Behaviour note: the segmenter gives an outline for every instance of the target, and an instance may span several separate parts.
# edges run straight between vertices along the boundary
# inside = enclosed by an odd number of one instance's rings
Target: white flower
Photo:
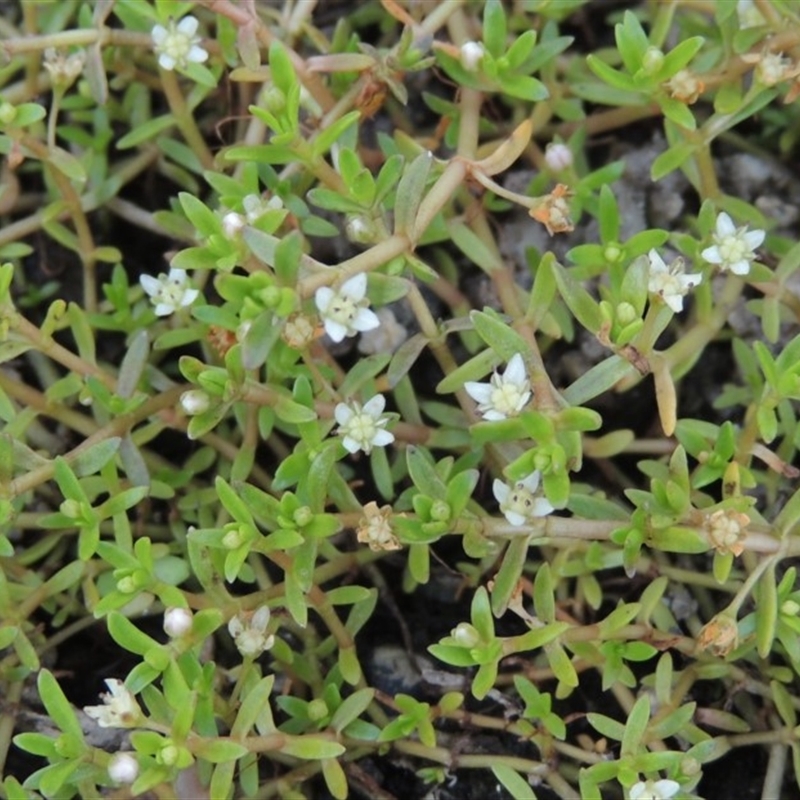
[[[172,268],[168,275],[161,273],[157,278],[144,274],[140,276],[140,283],[144,290],[150,297],[155,307],[156,316],[167,316],[172,314],[180,308],[191,305],[200,293],[197,289],[192,288],[186,272],[182,269]]]
[[[185,608],[174,607],[166,609],[164,614],[163,627],[164,630],[170,638],[177,638],[189,632],[192,627],[192,612]]]
[[[375,313],[368,308],[368,300],[366,299],[367,277],[366,273],[358,273],[342,284],[338,291],[326,286],[317,289],[315,295],[315,303],[322,319],[327,334],[335,342],[341,342],[346,337],[354,336],[359,332],[371,330],[378,327],[380,322]]]
[[[467,41],[460,47],[460,62],[464,69],[470,72],[476,72],[484,56],[485,51],[482,43],[471,41]]]
[[[540,481],[540,474],[537,470],[516,483],[512,487],[496,478],[493,483],[493,493],[499,504],[500,510],[512,526],[521,526],[531,519],[546,516],[555,509],[545,497],[535,497]]]
[[[256,657],[273,646],[275,638],[272,634],[267,635],[267,629],[270,619],[270,609],[266,606],[260,606],[257,610],[249,612],[241,612],[231,619],[228,624],[228,631],[233,638],[236,646],[242,656],[247,657]]]
[[[737,5],[737,14],[740,26],[746,28],[757,27],[766,23],[765,19],[753,0],[738,0]]]
[[[144,717],[133,694],[126,688],[122,682],[116,679],[106,679],[105,681],[110,693],[100,695],[104,705],[84,707],[84,712],[90,717],[96,720],[101,727],[136,727]]]
[[[702,281],[702,273],[684,274],[684,262],[682,258],[677,259],[668,267],[655,249],[651,249],[648,256],[650,266],[649,270],[648,289],[651,293],[659,295],[670,308],[677,314],[683,310],[683,298],[688,292],[692,288]]]
[[[202,63],[208,59],[208,52],[200,46],[202,38],[196,35],[199,21],[191,15],[185,17],[176,24],[171,18],[167,27],[158,24],[153,27],[151,34],[155,52],[158,56],[159,65],[166,70],[173,70],[177,67],[183,69],[187,67],[189,62]]]
[[[557,142],[553,142],[547,145],[545,152],[545,161],[549,169],[555,172],[560,172],[572,166],[573,162],[573,155],[571,150],[567,145]]]
[[[736,228],[730,216],[724,212],[720,212],[717,219],[715,232],[712,237],[714,245],[702,251],[702,258],[712,264],[719,265],[722,270],[729,270],[735,274],[743,276],[748,274],[750,270],[750,263],[755,257],[754,249],[761,245],[765,237],[765,232],[761,230],[748,231],[746,226]]]
[[[465,383],[465,390],[478,404],[478,410],[482,415],[483,419],[491,421],[503,420],[518,415],[531,399],[531,389],[524,363],[521,354],[515,354],[510,360],[502,377],[498,372],[494,372],[488,383],[469,381]]]
[[[138,776],[139,772],[139,765],[136,759],[131,753],[123,752],[118,752],[112,756],[108,766],[108,774],[112,781],[118,784],[132,784]]]
[[[334,417],[339,426],[337,433],[342,436],[342,443],[350,454],[362,450],[368,455],[374,446],[384,447],[394,441],[394,435],[384,429],[390,418],[381,416],[385,406],[385,398],[381,395],[376,395],[362,406],[357,402],[337,404],[334,410]]]
[[[630,800],[669,800],[676,795],[680,788],[680,784],[675,781],[667,779],[662,779],[657,781],[650,780],[638,782],[631,787],[629,791],[629,796]]]

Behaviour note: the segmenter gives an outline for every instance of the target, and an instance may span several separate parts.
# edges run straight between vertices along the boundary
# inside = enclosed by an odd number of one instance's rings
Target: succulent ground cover
[[[129,0],[20,0],[0,16],[0,710],[1,798],[562,798],[796,798],[800,779],[800,535],[797,402],[800,398],[800,175],[800,5],[789,0],[612,3],[577,0],[316,2]]]

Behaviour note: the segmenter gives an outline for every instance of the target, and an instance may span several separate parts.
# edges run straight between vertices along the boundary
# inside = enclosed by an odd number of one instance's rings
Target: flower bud
[[[307,711],[309,719],[316,722],[325,718],[329,712],[326,702],[318,697],[310,702],[307,708]]]
[[[286,105],[286,98],[283,92],[277,87],[273,86],[264,92],[263,97],[263,104],[272,114],[282,112]]]
[[[663,51],[656,47],[652,46],[648,48],[643,57],[642,64],[644,71],[649,75],[655,74],[663,66],[665,57]]]
[[[309,524],[314,519],[314,512],[307,506],[302,506],[294,511],[292,519],[298,527],[303,527]]]
[[[17,111],[15,106],[7,101],[0,102],[0,124],[11,124],[16,117]]]
[[[610,243],[605,248],[603,254],[605,259],[610,263],[615,263],[619,261],[623,254],[622,248],[616,243]]]
[[[210,407],[210,397],[205,391],[197,389],[188,391],[183,393],[180,398],[180,404],[183,411],[187,416],[195,416],[206,412]]]
[[[623,301],[616,306],[616,318],[619,323],[624,326],[632,322],[638,318],[638,315],[634,306],[630,302]]]
[[[222,542],[223,547],[229,550],[233,550],[239,547],[246,539],[244,531],[239,527],[234,525],[233,527],[229,528],[223,537]]]
[[[76,520],[82,516],[82,504],[78,501],[69,497],[61,503],[59,507],[60,512],[65,516],[71,519]]]
[[[347,216],[345,227],[345,233],[349,241],[358,244],[368,244],[376,240],[377,231],[374,222],[363,215],[354,215]]]
[[[184,635],[190,631],[192,627],[192,614],[189,609],[173,607],[166,610],[164,614],[163,628],[166,634],[171,638],[178,638]]]
[[[108,765],[108,773],[111,780],[115,783],[128,785],[133,783],[139,775],[139,765],[137,761],[131,753],[123,752],[119,752],[113,755]]]
[[[780,610],[783,615],[790,616],[797,616],[800,611],[800,603],[794,600],[789,599],[783,602],[781,606]]]
[[[156,758],[157,762],[166,766],[172,766],[176,764],[180,755],[179,748],[173,744],[167,744],[157,753]]]
[[[467,41],[460,47],[460,61],[463,68],[470,72],[476,72],[484,56],[484,48],[482,44],[474,41]]]
[[[443,522],[449,520],[451,515],[451,509],[449,504],[442,500],[437,500],[432,504],[431,511],[431,518],[435,521]]]
[[[244,227],[246,223],[245,218],[240,214],[230,211],[223,216],[222,223],[223,230],[226,236],[230,239],[234,238]]]
[[[475,627],[468,623],[462,622],[452,631],[451,636],[461,646],[465,648],[472,648],[479,644],[480,640],[480,636]]]
[[[571,150],[566,144],[554,142],[547,145],[545,152],[545,161],[549,169],[555,172],[560,172],[573,166],[573,155]]]

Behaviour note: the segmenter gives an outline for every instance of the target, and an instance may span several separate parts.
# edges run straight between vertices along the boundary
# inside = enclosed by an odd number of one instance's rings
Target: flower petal
[[[343,437],[342,443],[346,450],[352,454],[354,454],[361,449],[361,443],[348,435]]]
[[[391,432],[381,429],[377,430],[372,439],[372,444],[376,446],[383,447],[395,441],[395,437]]]
[[[348,335],[348,329],[342,324],[330,319],[324,319],[324,323],[325,331],[332,341],[339,343]]]
[[[764,230],[754,230],[752,231],[748,231],[743,234],[744,241],[745,241],[750,249],[753,250],[760,246],[764,241],[766,234]]]
[[[648,258],[650,266],[650,271],[658,273],[669,272],[666,264],[656,249],[651,249],[648,254]]]
[[[377,394],[365,403],[363,407],[363,412],[375,418],[379,417],[384,410],[386,401],[383,395]]]
[[[544,517],[549,515],[555,510],[551,503],[544,497],[539,497],[534,499],[533,507],[531,513],[535,517]]]
[[[181,306],[185,307],[190,305],[196,300],[200,293],[198,289],[185,289],[181,301]]]
[[[332,288],[324,286],[317,289],[314,297],[316,306],[319,311],[324,314],[335,294]]]
[[[161,281],[151,275],[141,274],[139,279],[142,287],[147,294],[152,297],[160,293],[162,286]]]
[[[344,426],[349,422],[356,413],[350,406],[345,403],[338,403],[334,409],[334,418],[338,424]]]
[[[374,312],[367,308],[360,308],[351,322],[351,327],[360,332],[372,330],[380,327],[380,320]]]
[[[173,304],[169,303],[159,302],[155,307],[154,311],[157,316],[167,316],[173,314],[176,310]]]
[[[702,258],[709,263],[718,265],[723,263],[723,259],[719,251],[719,249],[716,245],[704,249],[701,253]]]
[[[154,45],[158,46],[164,43],[168,35],[168,30],[163,26],[157,23],[153,28],[151,32],[151,37]]]
[[[478,403],[485,403],[489,402],[493,389],[492,385],[488,383],[482,383],[473,381],[469,381],[464,384],[464,388],[468,395]]]
[[[509,360],[508,365],[503,375],[504,382],[513,383],[519,385],[524,383],[528,378],[524,362],[521,354],[517,353]]]
[[[357,274],[350,278],[341,285],[339,293],[351,299],[356,302],[364,298],[367,286],[367,274],[362,272]]]
[[[679,294],[663,294],[662,296],[665,302],[673,312],[678,313],[682,312],[683,308],[683,296]]]
[[[716,225],[716,232],[719,237],[723,238],[735,234],[736,228],[730,216],[725,212],[720,212],[717,218]]]
[[[482,412],[482,418],[487,421],[499,421],[507,419],[507,415],[499,410],[492,408],[490,408]]]
[[[541,474],[538,470],[536,470],[518,482],[531,493],[535,493],[539,486]]]
[[[191,37],[197,32],[198,26],[198,21],[194,16],[188,15],[179,21],[175,29],[188,36]]]
[[[503,513],[509,523],[514,526],[518,527],[523,525],[526,521],[526,517],[519,513],[515,511],[509,510],[503,510]]]
[[[209,55],[207,51],[198,45],[193,45],[187,55],[188,61],[196,63],[204,63],[208,59]]]
[[[507,499],[511,491],[510,487],[499,479],[495,479],[493,482],[492,489],[495,499],[502,505]]]
[[[163,69],[168,71],[172,71],[176,67],[177,63],[176,59],[166,53],[161,53],[158,60],[159,66]]]
[[[750,263],[747,259],[743,259],[729,265],[730,271],[737,275],[742,276],[747,275],[750,271]]]

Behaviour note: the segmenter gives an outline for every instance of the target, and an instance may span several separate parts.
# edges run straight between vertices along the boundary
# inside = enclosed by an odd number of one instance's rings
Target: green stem
[[[187,143],[197,157],[204,169],[209,170],[214,169],[214,159],[204,139],[197,126],[192,110],[188,107],[176,76],[174,72],[160,68],[159,72],[164,93],[177,125]]]
[[[96,444],[109,438],[125,436],[137,423],[162,410],[174,406],[185,387],[179,386],[168,390],[146,401],[134,411],[116,418],[111,422],[98,430],[65,455],[67,462],[72,461]],[[8,497],[18,496],[53,478],[53,463],[46,463],[11,481],[8,487]]]

